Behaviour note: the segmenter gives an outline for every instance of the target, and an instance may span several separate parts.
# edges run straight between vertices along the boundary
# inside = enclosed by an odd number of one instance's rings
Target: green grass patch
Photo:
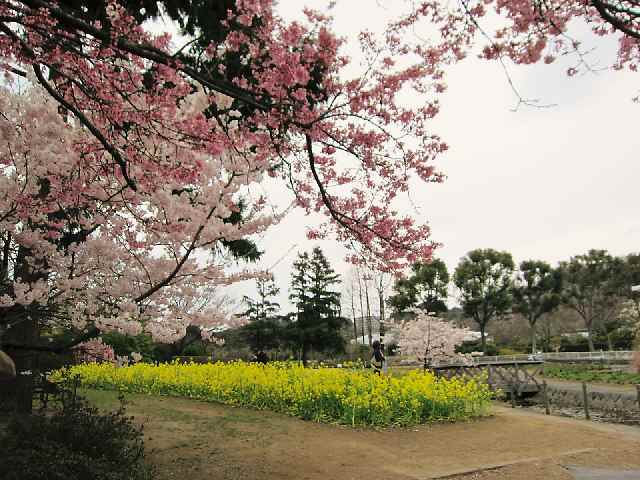
[[[593,382],[617,384],[640,384],[640,374],[631,373],[606,369],[599,365],[585,365],[562,364],[558,365],[545,365],[544,372],[544,376],[551,378],[555,378],[564,380],[584,382]]]

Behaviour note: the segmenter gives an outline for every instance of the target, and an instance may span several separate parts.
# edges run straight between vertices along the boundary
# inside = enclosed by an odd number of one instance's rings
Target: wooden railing
[[[634,351],[599,351],[595,352],[553,352],[534,354],[506,355],[502,356],[481,356],[474,359],[478,363],[509,363],[526,361],[528,360],[554,362],[567,362],[614,361],[631,361]]]

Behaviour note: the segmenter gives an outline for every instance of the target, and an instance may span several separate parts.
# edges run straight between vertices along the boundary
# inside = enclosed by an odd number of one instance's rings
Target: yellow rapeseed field
[[[273,363],[265,365],[237,361],[230,363],[200,364],[183,364],[175,363],[156,365],[142,363],[120,368],[108,363],[99,364],[93,363],[74,366],[65,372],[59,371],[53,376],[59,379],[67,375],[79,375],[83,386],[99,389],[114,389],[127,392],[184,397],[269,410],[320,422],[334,422],[351,425],[410,425],[442,420],[453,421],[485,414],[492,394],[486,384],[472,380],[454,379],[450,380],[434,378],[433,374],[413,371],[401,377],[380,376],[363,369],[326,368],[310,369],[291,363]]]

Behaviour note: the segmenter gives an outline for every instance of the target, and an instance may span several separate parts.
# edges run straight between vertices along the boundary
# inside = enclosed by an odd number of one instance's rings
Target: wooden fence
[[[558,410],[562,411],[567,409],[579,412],[589,420],[594,416],[608,421],[612,420],[627,423],[640,424],[640,385],[636,385],[636,391],[622,391],[618,392],[597,390],[583,382],[580,389],[558,386],[551,386],[543,382],[541,393],[535,399],[544,406],[547,414]]]
[[[527,354],[500,356],[489,356],[475,357],[473,360],[479,363],[500,363],[498,362],[510,363],[515,361],[532,360],[541,360],[547,362],[630,362],[635,351],[599,351],[597,352],[552,352],[536,354]]]

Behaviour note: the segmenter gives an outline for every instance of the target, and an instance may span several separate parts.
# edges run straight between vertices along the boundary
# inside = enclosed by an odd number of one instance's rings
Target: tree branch
[[[33,64],[33,69],[38,81],[57,102],[65,108],[73,113],[79,120],[96,138],[111,155],[119,166],[124,179],[127,184],[132,190],[137,191],[137,187],[135,181],[131,179],[127,171],[127,163],[115,146],[108,142],[100,130],[78,109],[70,103],[65,100],[47,81],[44,77],[38,64]]]
[[[150,45],[133,43],[123,38],[118,38],[112,43],[119,49],[157,63],[171,67],[184,73],[208,88],[250,105],[263,111],[270,110],[268,106],[256,100],[252,93],[236,86],[225,80],[208,77],[187,65],[179,64],[169,55],[165,52]],[[21,0],[21,3],[33,9],[45,8],[49,11],[50,15],[64,25],[80,31],[106,43],[112,44],[109,32],[103,31],[65,11],[53,3],[41,0]]]
[[[592,5],[594,6],[603,19],[609,23],[615,28],[625,34],[637,39],[640,39],[640,32],[635,31],[630,28],[621,20],[615,16],[610,13],[611,6],[607,4],[601,0],[591,0]]]
[[[8,350],[35,351],[40,352],[47,352],[59,354],[67,351],[79,344],[85,341],[98,336],[101,332],[94,326],[90,328],[86,332],[70,341],[56,345],[33,345],[8,342],[3,342],[2,345],[3,349]]]

